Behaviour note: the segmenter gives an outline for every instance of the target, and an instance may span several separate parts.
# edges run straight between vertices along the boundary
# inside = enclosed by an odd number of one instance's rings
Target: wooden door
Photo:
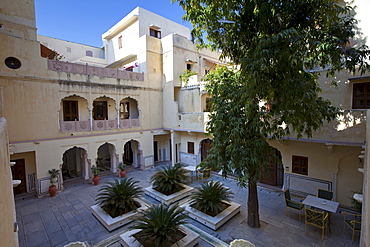
[[[210,139],[206,139],[201,142],[201,161],[205,160],[206,158],[210,153],[211,145],[211,141]]]
[[[78,122],[78,101],[63,101],[63,109],[64,121],[72,121],[77,120]]]
[[[153,146],[154,152],[154,160],[155,162],[158,161],[158,142],[156,141],[155,140],[153,144],[154,148]]]
[[[284,172],[283,165],[281,161],[281,153],[277,150],[275,150],[275,154],[274,154],[277,158],[277,160],[273,159],[270,164],[265,167],[261,167],[262,172],[262,176],[260,180],[261,183],[263,183],[275,186],[282,186],[283,184],[283,180]]]
[[[94,120],[107,120],[108,118],[108,114],[107,101],[94,101],[93,104],[93,116]]]
[[[25,163],[24,159],[19,159],[17,160],[12,160],[12,161],[17,163],[15,165],[11,167],[13,178],[13,180],[21,180],[21,182],[17,187],[13,187],[14,194],[19,194],[27,192],[26,181]]]
[[[133,163],[133,153],[132,148],[131,141],[130,141],[126,143],[124,147],[123,161],[125,164],[132,165]]]

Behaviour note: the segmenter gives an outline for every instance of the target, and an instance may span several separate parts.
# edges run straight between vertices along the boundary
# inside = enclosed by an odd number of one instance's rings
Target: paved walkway
[[[119,234],[127,230],[128,225],[109,233],[91,213],[90,206],[94,204],[97,192],[105,182],[111,181],[117,178],[114,174],[101,178],[99,186],[94,186],[86,182],[67,186],[64,191],[52,198],[48,197],[39,198],[29,197],[16,199],[17,220],[19,224],[19,239],[20,247],[34,247],[53,246],[60,247],[74,241],[85,241],[91,246],[102,246],[121,247],[117,241]],[[247,190],[237,187],[235,181],[231,179],[224,179],[216,175],[212,175],[211,179],[220,181],[234,192],[233,201],[241,204],[241,212],[216,231],[210,229],[190,219],[190,227],[196,227],[201,234],[200,247],[216,246],[224,247],[234,239],[242,238],[254,243],[257,247],[284,246],[358,246],[359,236],[355,233],[355,242],[351,242],[351,232],[348,228],[343,234],[343,217],[338,213],[331,215],[331,232],[325,232],[325,238],[322,242],[320,229],[311,226],[304,233],[304,219],[299,220],[297,211],[290,211],[286,216],[284,198],[281,192],[269,188],[259,187],[258,193],[259,197],[261,228],[250,228],[246,222],[246,212]],[[128,171],[126,176],[138,180],[143,188],[150,186],[149,177],[157,170],[153,168],[145,171],[136,170]],[[146,200],[152,203],[159,203],[149,197],[145,196]],[[190,185],[196,187],[201,182],[194,180]]]

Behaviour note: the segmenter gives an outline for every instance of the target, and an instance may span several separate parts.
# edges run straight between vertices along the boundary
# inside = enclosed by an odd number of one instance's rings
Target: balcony
[[[72,73],[88,75],[92,75],[104,77],[108,77],[129,80],[144,81],[144,73],[139,73],[123,70],[108,68],[91,66],[87,65],[60,61],[54,60],[48,60],[48,69],[50,70],[64,72],[68,73]]]
[[[208,122],[209,118],[208,119],[209,113],[207,112],[204,112],[200,113],[179,113],[178,116],[178,125],[180,129],[190,131],[202,132],[206,132],[206,123]]]
[[[342,115],[338,117],[330,123],[326,122],[321,126],[319,130],[313,132],[312,139],[320,140],[325,142],[330,141],[336,141],[344,143],[358,143],[356,144],[363,143],[366,139],[366,114],[367,110],[358,110],[351,109],[347,110],[344,110]],[[296,135],[293,134],[289,136],[295,139]],[[305,137],[302,138],[305,139]]]
[[[105,130],[120,129],[131,129],[140,127],[140,123],[139,119],[126,119],[120,120],[118,129],[117,125],[118,127],[116,118],[115,120],[93,120],[92,122],[92,126],[90,126],[90,121],[60,121],[60,132],[76,132],[97,131]]]

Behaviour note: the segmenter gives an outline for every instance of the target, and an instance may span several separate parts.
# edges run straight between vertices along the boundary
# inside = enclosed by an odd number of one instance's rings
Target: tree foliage
[[[208,88],[212,96],[213,105],[208,128],[213,137],[211,153],[208,159],[212,165],[216,164],[223,169],[225,175],[232,172],[236,175],[240,186],[249,186],[248,207],[248,225],[259,228],[257,188],[256,183],[260,177],[261,166],[270,162],[272,150],[268,142],[268,138],[280,139],[294,133],[299,138],[303,136],[310,137],[324,122],[333,120],[340,111],[329,102],[318,95],[322,92],[318,83],[319,71],[331,77],[339,70],[346,69],[352,72],[359,70],[362,74],[370,68],[367,62],[369,51],[367,46],[349,46],[354,37],[357,23],[353,16],[354,8],[345,5],[341,6],[335,1],[327,0],[176,0],[186,11],[184,18],[193,24],[192,34],[199,46],[206,46],[222,51],[221,58],[226,58],[239,67],[238,71],[220,67],[215,73],[208,74],[206,80],[210,82]],[[262,101],[270,104],[269,108],[261,104]]]

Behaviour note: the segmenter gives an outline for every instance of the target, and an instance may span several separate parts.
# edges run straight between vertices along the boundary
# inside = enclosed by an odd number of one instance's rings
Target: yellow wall
[[[358,168],[362,166],[359,162],[358,154],[359,156],[363,149],[360,147],[355,147],[334,145],[330,151],[325,143],[317,143],[298,141],[287,141],[281,144],[275,141],[270,143],[281,152],[283,165],[285,172],[307,177],[328,181],[332,182],[336,193],[337,201],[346,206],[351,206],[349,198],[353,197],[353,191],[357,191],[361,190],[363,181],[361,173],[358,172]],[[308,176],[304,175],[292,173],[292,155],[299,156],[308,157]],[[289,170],[285,170],[287,166]]]
[[[14,222],[16,221],[14,200],[12,182],[12,176],[11,172],[9,155],[8,146],[8,142],[7,125],[6,120],[2,117],[0,117],[0,186],[1,190],[0,203],[0,223],[0,237],[2,246],[18,246],[18,234],[14,232]],[[0,108],[2,107],[0,104]]]

